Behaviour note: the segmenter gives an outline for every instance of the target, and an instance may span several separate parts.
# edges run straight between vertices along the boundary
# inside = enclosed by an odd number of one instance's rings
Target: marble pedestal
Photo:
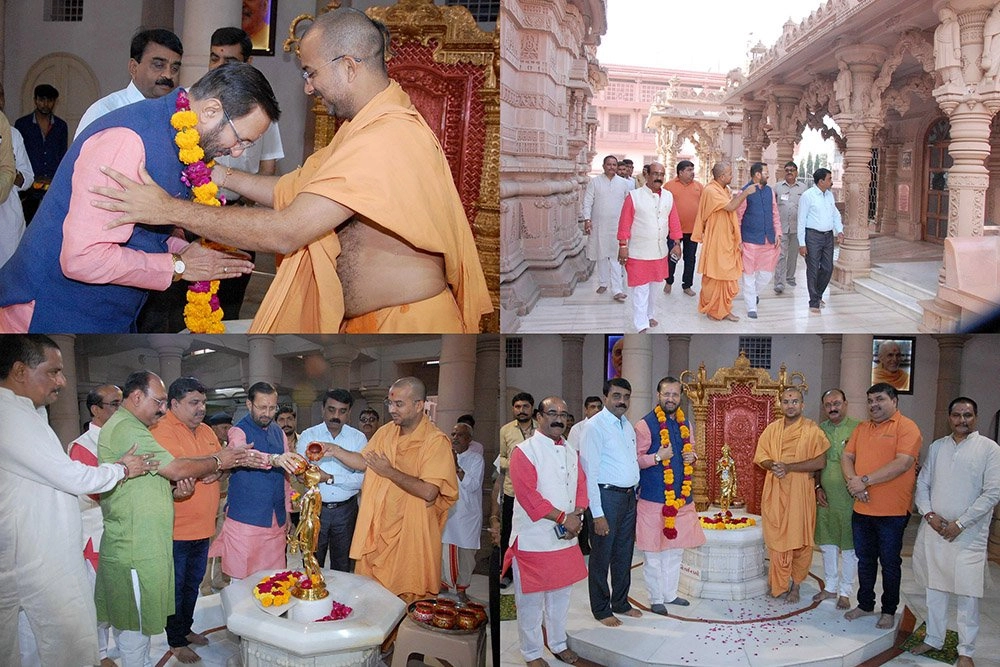
[[[680,593],[686,597],[719,600],[744,600],[765,594],[769,590],[762,529],[759,516],[733,511],[733,517],[748,516],[757,520],[757,525],[737,530],[704,530],[707,542],[699,548],[685,549],[682,561],[679,588]],[[699,514],[709,518],[716,513],[710,510]]]
[[[262,610],[253,599],[252,589],[262,578],[274,574],[272,569],[256,573],[241,581],[235,580],[221,592],[223,611],[229,632],[240,636],[243,667],[261,667],[275,665],[287,665],[325,667],[375,667],[379,662],[380,646],[405,613],[405,603],[369,577],[327,570],[323,572],[330,595],[325,599],[312,602],[300,601],[281,616],[274,616]],[[344,620],[318,623],[312,621],[328,614],[334,600],[353,608],[352,614]]]

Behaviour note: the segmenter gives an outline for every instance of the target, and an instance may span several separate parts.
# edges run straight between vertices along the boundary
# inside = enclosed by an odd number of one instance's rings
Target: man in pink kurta
[[[574,663],[578,656],[567,646],[565,626],[569,607],[571,585],[587,577],[587,571],[576,538],[582,525],[582,516],[587,504],[586,477],[579,463],[579,454],[562,439],[569,413],[565,402],[557,397],[549,397],[540,401],[537,412],[537,429],[534,435],[517,445],[511,456],[509,472],[514,488],[514,503],[511,544],[506,553],[501,572],[512,566],[518,617],[518,630],[522,654],[529,667],[545,666],[542,627],[544,619],[550,650],[563,662]]]
[[[618,260],[625,267],[628,285],[632,293],[632,307],[633,323],[639,333],[658,325],[655,316],[655,304],[656,290],[650,289],[650,284],[665,280],[669,272],[668,252],[675,263],[680,256],[681,248],[678,242],[682,237],[679,215],[670,192],[662,189],[665,173],[663,165],[654,162],[650,165],[646,185],[630,192],[625,198],[619,219],[618,232],[619,247]],[[669,249],[668,240],[673,242],[673,249]]]
[[[644,554],[644,577],[650,598],[652,612],[667,616],[666,604],[687,606],[689,601],[677,595],[683,549],[698,547],[706,542],[692,497],[688,497],[674,520],[675,535],[667,537],[663,512],[667,489],[664,479],[664,471],[669,466],[674,476],[673,487],[676,499],[682,499],[683,467],[693,465],[697,457],[693,451],[686,453],[682,452],[685,440],[680,426],[687,426],[688,441],[693,443],[694,434],[680,407],[681,385],[678,379],[669,376],[660,380],[657,386],[657,400],[664,419],[662,424],[656,409],[635,423],[637,457],[640,470],[639,497],[637,504],[636,545]]]
[[[803,395],[799,389],[789,388],[781,394],[781,407],[785,418],[769,423],[760,436],[753,462],[767,471],[761,501],[762,527],[770,561],[769,576],[771,596],[793,603],[799,602],[799,585],[807,575],[811,564],[816,515],[816,500],[812,473],[825,466],[825,453],[830,445],[824,433],[815,422],[802,416]]]
[[[767,183],[769,174],[767,165],[757,161],[750,168],[751,181],[746,188],[756,184],[757,190],[746,197],[736,210],[741,224],[740,234],[742,240],[743,292],[749,318],[756,319],[760,293],[770,281],[780,254],[782,229],[775,192]]]

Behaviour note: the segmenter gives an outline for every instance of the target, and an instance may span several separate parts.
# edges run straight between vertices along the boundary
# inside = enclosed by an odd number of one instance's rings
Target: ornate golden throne
[[[721,455],[723,444],[728,444],[735,462],[739,498],[746,503],[747,512],[759,514],[765,471],[752,463],[758,439],[764,428],[774,420],[781,417],[780,396],[785,389],[793,386],[806,392],[807,386],[801,373],[795,372],[789,378],[784,363],[780,367],[777,381],[772,379],[766,370],[753,368],[742,350],[732,367],[718,369],[709,380],[703,362],[697,372],[685,371],[681,374],[682,387],[690,402],[694,421],[695,449],[699,459],[693,474],[693,492],[697,509],[702,512],[718,499],[720,492],[715,466]]]
[[[474,236],[495,311],[482,319],[481,328],[484,332],[499,332],[499,32],[482,32],[465,6],[436,6],[432,0],[399,0],[395,5],[370,7],[365,14],[387,25],[391,35],[387,66],[389,75],[401,85],[437,137],[446,155]],[[328,144],[336,130],[336,122],[318,100],[312,104],[306,132],[310,153]],[[296,30],[300,22],[313,20],[311,16],[301,14],[291,23],[284,50],[297,49]],[[340,0],[332,0],[321,12],[340,7]]]

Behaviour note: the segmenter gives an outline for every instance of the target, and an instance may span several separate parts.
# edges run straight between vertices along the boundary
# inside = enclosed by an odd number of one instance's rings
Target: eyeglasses
[[[99,404],[104,407],[112,407],[117,408],[121,406],[122,400],[115,400],[110,402],[105,402],[103,401]]]
[[[159,399],[152,396],[149,396],[157,405],[160,409],[164,408],[167,404],[168,398]]]
[[[230,150],[237,149],[244,151],[254,145],[255,141],[247,140],[241,138],[232,120],[227,111],[223,108],[224,116],[232,130],[237,140],[235,144],[229,148]]]
[[[378,423],[378,419],[374,417],[362,417],[359,421],[364,424],[369,424]]]
[[[301,73],[302,77],[305,82],[311,82],[312,78],[323,68],[333,63],[346,57],[349,57],[357,63],[363,62],[366,58],[358,58],[345,54],[328,61],[322,65],[321,65],[312,71],[304,71]]]
[[[554,418],[558,417],[563,419],[567,419],[570,416],[568,412],[558,412],[553,410],[549,410],[542,413],[550,418]]]

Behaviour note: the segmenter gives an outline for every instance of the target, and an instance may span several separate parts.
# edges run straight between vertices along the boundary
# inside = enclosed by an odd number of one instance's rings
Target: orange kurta
[[[441,307],[438,297],[363,316],[361,326],[350,329],[359,332],[379,332],[384,324],[386,331],[478,333],[480,316],[493,310],[475,243],[446,159],[439,143],[402,88],[393,81],[351,120],[343,123],[328,146],[311,155],[303,167],[279,179],[274,191],[274,207],[281,210],[302,192],[324,196],[356,212],[364,221],[397,236],[418,249],[443,256],[451,304]],[[249,332],[339,332],[343,323],[344,303],[341,283],[336,273],[336,261],[341,249],[334,231],[284,258],[254,320]],[[398,167],[390,179],[379,170],[364,167],[390,160]]]
[[[702,191],[691,240],[702,244],[701,255],[698,264],[698,273],[703,275],[698,310],[715,319],[722,319],[731,312],[733,301],[738,293],[742,269],[741,235],[739,220],[735,211],[728,211],[724,208],[731,202],[731,196],[725,188],[713,179]]]
[[[436,595],[440,587],[442,533],[449,507],[456,501],[458,493],[457,475],[450,440],[424,415],[415,430],[408,435],[402,435],[399,427],[392,423],[386,424],[375,433],[364,450],[384,454],[396,469],[439,487],[440,493],[430,506],[421,498],[411,495],[386,478],[369,469],[366,473],[361,491],[361,501],[349,557],[356,560],[355,573],[370,576],[394,594],[407,597]]]

